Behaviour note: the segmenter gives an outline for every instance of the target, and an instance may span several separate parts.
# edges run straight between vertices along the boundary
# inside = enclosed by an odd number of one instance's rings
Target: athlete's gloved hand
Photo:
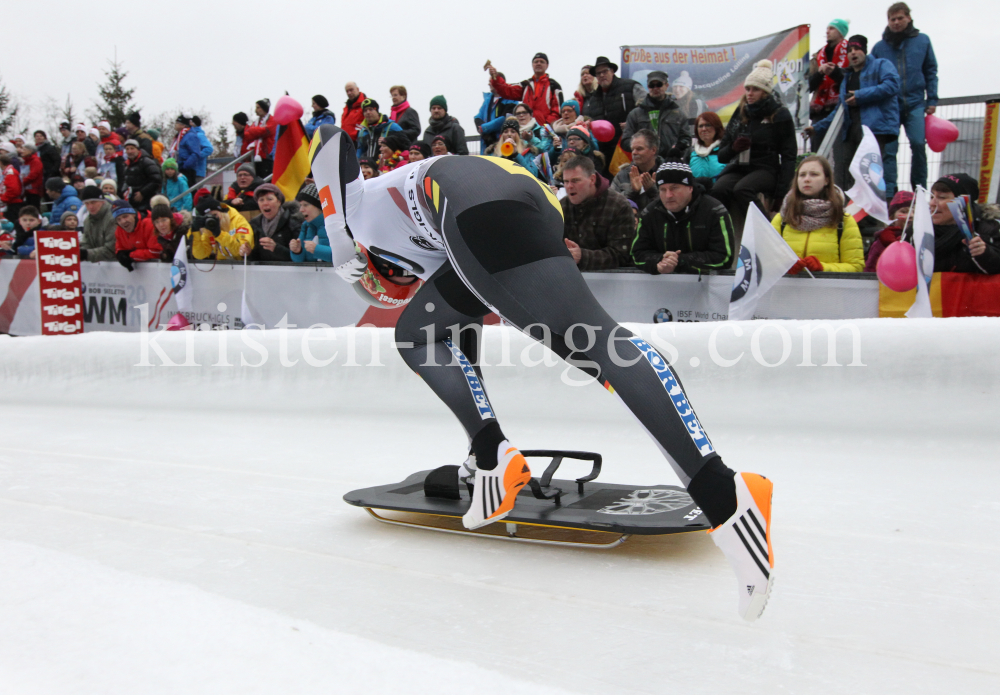
[[[804,259],[799,259],[787,272],[788,275],[797,275],[806,267]]]
[[[344,280],[349,283],[353,283],[359,281],[363,276],[368,264],[367,258],[361,251],[356,249],[356,255],[351,259],[345,263],[335,268],[335,272]]]
[[[803,259],[806,268],[813,272],[823,272],[823,264],[814,256],[809,256]]]
[[[733,151],[740,153],[751,148],[751,139],[746,136],[740,136],[733,142],[732,147]]]

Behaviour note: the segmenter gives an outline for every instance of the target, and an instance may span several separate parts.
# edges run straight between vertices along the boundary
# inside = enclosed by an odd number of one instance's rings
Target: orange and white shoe
[[[765,477],[752,473],[738,473],[735,477],[737,500],[737,511],[730,519],[709,532],[715,543],[727,557],[737,577],[739,602],[738,611],[741,617],[751,622],[761,615],[766,605],[774,579],[774,556],[771,544],[770,525],[773,484]]]
[[[463,517],[463,523],[466,528],[472,530],[501,520],[507,516],[513,508],[516,496],[531,479],[530,469],[524,457],[505,439],[498,448],[498,464],[494,470],[476,469],[471,507]]]

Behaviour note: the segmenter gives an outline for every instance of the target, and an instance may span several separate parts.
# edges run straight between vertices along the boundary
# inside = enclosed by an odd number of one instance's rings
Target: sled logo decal
[[[619,515],[650,515],[670,512],[686,508],[693,504],[692,498],[685,492],[674,490],[652,489],[635,490],[627,496],[616,502],[610,504],[596,512],[600,514]]]
[[[703,457],[714,452],[714,448],[703,429],[670,367],[654,348],[641,338],[635,336],[627,339],[637,347],[656,372],[675,407],[679,416],[684,422],[687,432]]]

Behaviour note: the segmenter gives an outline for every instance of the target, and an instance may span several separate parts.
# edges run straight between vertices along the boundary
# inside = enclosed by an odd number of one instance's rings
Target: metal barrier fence
[[[1000,99],[1000,95],[994,94],[940,99],[935,115],[953,123],[959,128],[959,139],[948,145],[943,153],[935,153],[928,146],[928,187],[941,176],[947,174],[964,172],[978,179],[981,164],[983,132],[987,101]],[[911,147],[904,129],[901,129],[897,159],[898,173],[898,188],[902,190],[913,190],[910,183]]]

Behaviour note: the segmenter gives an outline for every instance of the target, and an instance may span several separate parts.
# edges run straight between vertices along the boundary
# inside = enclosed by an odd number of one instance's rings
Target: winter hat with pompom
[[[773,93],[773,82],[774,78],[772,61],[764,59],[755,64],[753,69],[747,77],[744,83],[745,87],[753,86],[759,88],[768,94]]]

